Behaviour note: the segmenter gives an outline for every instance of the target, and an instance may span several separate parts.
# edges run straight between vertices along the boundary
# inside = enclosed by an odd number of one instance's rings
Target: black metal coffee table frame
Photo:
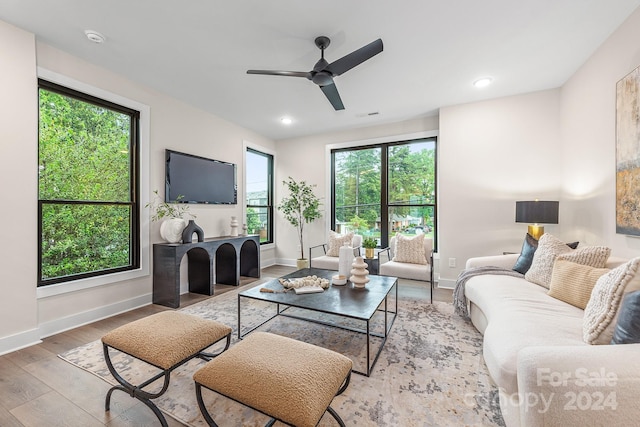
[[[284,316],[338,328],[366,335],[366,346],[367,367],[365,372],[353,370],[354,373],[369,376],[379,357],[397,315],[398,305],[398,286],[396,277],[376,276],[372,275],[368,284],[362,289],[354,288],[351,283],[341,286],[332,286],[322,293],[302,294],[296,294],[292,291],[284,293],[274,293],[260,292],[261,287],[279,291],[284,289],[277,279],[238,293],[238,339],[242,338],[278,316]],[[261,323],[244,332],[241,326],[241,298],[248,298],[276,304],[276,313]],[[286,313],[291,308],[298,308],[366,322],[366,328],[362,329],[350,327],[307,317]],[[299,270],[283,277],[287,279],[314,275],[329,279],[338,272],[327,270],[311,268]],[[382,311],[384,315],[384,332],[376,333],[371,331],[371,320],[377,311]],[[381,343],[372,360],[370,345],[371,337],[381,338]],[[388,296],[395,287],[395,306],[393,311],[389,310]]]

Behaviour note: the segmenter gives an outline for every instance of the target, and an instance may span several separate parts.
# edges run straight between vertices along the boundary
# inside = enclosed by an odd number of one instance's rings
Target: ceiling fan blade
[[[329,64],[324,70],[331,72],[334,76],[338,76],[364,62],[374,56],[383,51],[383,43],[381,39],[378,39]]]
[[[310,72],[285,71],[273,70],[247,70],[247,74],[273,75],[280,76],[302,77],[310,79]]]
[[[334,83],[320,87],[322,91],[325,95],[336,111],[339,110],[344,110],[344,106],[341,99],[336,86]]]

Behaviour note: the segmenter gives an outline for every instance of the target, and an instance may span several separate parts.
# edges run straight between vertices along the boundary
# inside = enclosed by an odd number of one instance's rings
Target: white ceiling
[[[0,0],[0,19],[34,33],[42,41],[276,140],[356,127],[361,127],[436,114],[439,107],[559,87],[585,62],[600,44],[640,5],[640,0],[327,0],[319,1],[283,0]],[[335,112],[318,87],[304,78],[246,75],[246,69],[310,70],[321,55],[313,40],[321,34],[332,38],[325,55],[329,63],[376,39],[382,38],[385,51],[335,79],[346,110]],[[83,34],[89,28],[105,35],[108,41],[100,46],[88,41]],[[473,80],[490,75],[495,83],[481,91],[472,86]],[[293,117],[293,125],[283,126],[279,120],[284,115]]]

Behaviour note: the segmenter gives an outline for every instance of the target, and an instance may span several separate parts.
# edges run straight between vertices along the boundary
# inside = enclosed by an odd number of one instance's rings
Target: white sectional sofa
[[[640,424],[640,344],[590,345],[583,340],[583,310],[547,295],[547,289],[521,277],[493,274],[473,276],[466,283],[464,291],[471,322],[483,335],[483,354],[490,374],[500,390],[500,406],[507,426],[631,426]],[[466,268],[494,266],[512,269],[519,254],[472,258],[467,261]],[[622,264],[627,260],[608,258],[607,267],[612,268]]]

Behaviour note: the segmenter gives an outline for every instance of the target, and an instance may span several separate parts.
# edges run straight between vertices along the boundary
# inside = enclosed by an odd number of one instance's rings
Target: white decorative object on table
[[[230,236],[238,236],[238,222],[235,216],[232,216],[231,219],[230,226],[231,230],[230,232]]]
[[[243,224],[242,231],[243,229],[242,236],[247,236],[248,233],[248,229],[247,224]]]
[[[185,228],[188,222],[183,219],[179,218],[171,218],[162,222],[160,226],[160,234],[163,239],[170,243],[178,243],[182,241],[182,233]]]
[[[346,244],[339,248],[339,264],[338,273],[340,276],[344,276],[348,277],[351,270],[354,258],[353,248],[350,247]]]
[[[364,288],[369,281],[367,266],[362,257],[358,255],[355,259],[352,265],[351,274],[350,280],[355,288]]]
[[[334,275],[331,281],[332,285],[339,285],[337,286],[345,285],[347,282],[347,275]]]
[[[294,289],[303,287],[308,286],[318,286],[324,289],[329,288],[330,282],[328,279],[322,278],[315,275],[311,276],[305,276],[305,277],[286,279],[280,277],[279,281],[285,289]]]

